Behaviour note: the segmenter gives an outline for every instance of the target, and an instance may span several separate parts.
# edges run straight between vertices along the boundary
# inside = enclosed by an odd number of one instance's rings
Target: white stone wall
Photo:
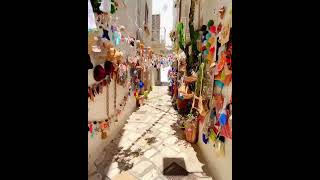
[[[124,110],[118,118],[118,122],[111,123],[110,127],[107,132],[108,136],[106,139],[102,140],[99,134],[92,139],[88,132],[88,160],[89,174],[95,170],[94,163],[98,156],[102,151],[105,146],[119,133],[129,115],[135,110],[136,106],[136,102],[135,98],[132,94],[128,100],[128,101]],[[115,114],[114,103],[114,80],[108,86],[103,88],[103,94],[97,95],[94,102],[88,101],[88,119],[92,121],[97,120],[103,120],[107,118],[107,106],[109,106],[109,111],[110,115]],[[121,8],[112,16],[118,19],[117,21],[118,25],[124,25],[131,36],[136,37],[136,31],[138,27],[136,23],[137,14],[137,10],[138,0],[131,0],[127,2],[127,8],[121,9]],[[148,4],[149,11],[148,26],[149,24],[150,36],[145,38],[147,47],[149,45],[151,40],[152,20],[152,0],[147,0]],[[121,43],[117,48],[125,53],[125,55],[132,56],[136,54],[136,49],[125,43]],[[128,89],[121,86],[117,84],[117,107],[118,107],[124,96],[128,94]],[[93,70],[88,70],[88,84],[89,86],[95,83],[93,76]],[[141,23],[143,23],[144,18],[144,14],[145,0],[141,0]],[[100,63],[92,59],[95,66]],[[107,91],[109,94],[109,99],[107,99]]]
[[[102,140],[99,134],[92,139],[88,132],[88,159],[89,171],[95,171],[93,164],[98,157],[101,153],[103,149],[114,137],[120,131],[128,116],[135,110],[136,106],[136,101],[134,96],[130,96],[128,101],[124,110],[118,117],[118,122],[112,122],[109,129],[107,130],[108,136],[106,139]],[[108,87],[104,87],[103,94],[97,95],[95,98],[95,102],[88,102],[88,119],[93,121],[96,120],[101,120],[106,119],[107,115],[106,107],[109,106],[109,111],[110,115],[115,114],[114,103],[114,81],[112,81]],[[128,93],[127,89],[121,86],[117,85],[117,106],[119,109],[119,105],[122,100],[123,96],[124,96]],[[107,99],[107,88],[109,92],[109,99]]]

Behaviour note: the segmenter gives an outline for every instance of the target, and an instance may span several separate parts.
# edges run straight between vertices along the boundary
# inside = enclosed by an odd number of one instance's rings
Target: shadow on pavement
[[[189,174],[186,168],[185,162],[183,158],[163,158],[163,175],[168,176],[187,176]]]

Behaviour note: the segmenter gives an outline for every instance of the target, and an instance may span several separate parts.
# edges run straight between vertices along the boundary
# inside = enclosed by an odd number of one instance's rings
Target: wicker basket
[[[93,47],[96,43],[96,41],[94,37],[95,37],[95,33],[93,32],[89,32],[88,35],[88,53],[91,54],[93,53],[92,49],[92,45]]]
[[[181,94],[183,98],[184,99],[188,100],[193,98],[194,94],[193,92],[189,91],[188,86],[186,86],[183,84],[179,87],[178,91],[180,96],[180,94]]]
[[[192,99],[194,97],[194,93],[181,93],[180,91],[180,93],[183,97],[183,99],[188,100]]]

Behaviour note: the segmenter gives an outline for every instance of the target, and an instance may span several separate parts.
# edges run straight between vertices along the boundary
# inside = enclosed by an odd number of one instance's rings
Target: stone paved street
[[[97,171],[89,176],[89,180],[105,180],[109,179],[116,180],[120,179],[153,180],[176,179],[213,179],[204,172],[206,168],[200,154],[198,152],[196,145],[192,145],[184,140],[184,136],[183,131],[179,129],[176,124],[178,117],[177,113],[172,106],[170,96],[168,95],[167,86],[156,86],[150,94],[146,103],[130,116],[122,130],[119,134],[110,144],[106,145],[104,152],[95,162]],[[176,176],[166,176],[163,171],[169,171],[168,165],[173,169],[182,167],[185,173],[184,175]]]

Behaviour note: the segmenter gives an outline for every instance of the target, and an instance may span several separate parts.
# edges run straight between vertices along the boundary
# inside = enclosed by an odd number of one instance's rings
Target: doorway
[[[160,81],[162,85],[167,85],[169,84],[168,73],[171,67],[169,66],[165,67],[161,67],[160,70]]]

